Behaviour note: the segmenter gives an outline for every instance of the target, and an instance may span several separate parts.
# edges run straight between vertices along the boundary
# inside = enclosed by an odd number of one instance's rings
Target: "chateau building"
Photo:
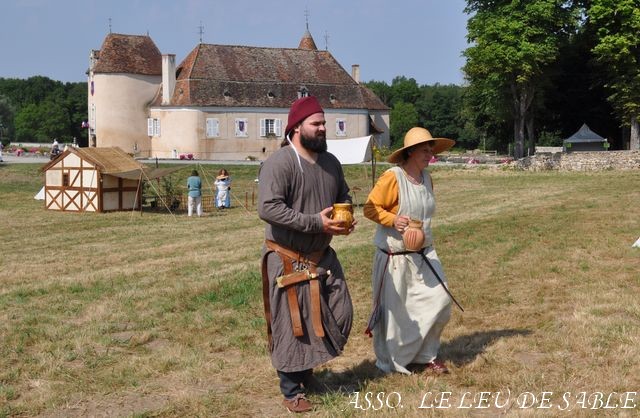
[[[88,76],[89,146],[100,147],[116,146],[138,157],[179,158],[188,154],[197,159],[235,160],[248,159],[265,160],[283,141],[289,107],[296,98],[308,95],[316,96],[325,110],[327,125],[327,139],[343,139],[373,135],[377,145],[389,145],[389,108],[369,89],[359,83],[359,66],[354,65],[349,75],[328,51],[318,50],[311,35],[307,29],[297,48],[275,48],[205,44],[200,42],[178,66],[174,54],[162,54],[149,36],[128,35],[111,33],[107,35],[100,49],[91,51]]]

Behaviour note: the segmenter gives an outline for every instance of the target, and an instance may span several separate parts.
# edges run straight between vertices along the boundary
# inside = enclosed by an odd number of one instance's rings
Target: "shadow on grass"
[[[497,330],[477,332],[467,335],[457,337],[450,341],[441,345],[439,357],[444,361],[448,360],[457,366],[463,366],[471,362],[479,355],[484,352],[486,348],[497,340],[503,338],[518,336],[524,336],[532,334],[532,330],[522,329],[505,329],[503,330]]]
[[[360,391],[370,382],[384,376],[384,374],[375,366],[375,362],[370,360],[364,360],[359,364],[339,373],[333,373],[327,370],[320,371],[314,374],[320,387],[313,388],[316,393],[321,393],[348,394]]]
[[[334,373],[329,370],[325,370],[314,372],[314,383],[307,388],[308,392],[320,395],[348,395],[355,392],[360,392],[370,383],[385,376],[375,365],[373,360],[365,360],[354,366],[339,373]],[[458,367],[463,366],[471,362],[489,346],[499,339],[509,337],[530,335],[533,331],[525,329],[506,329],[478,332],[469,335],[461,336],[441,345],[439,358],[444,361],[449,360]],[[415,366],[413,372],[420,373],[424,366]]]

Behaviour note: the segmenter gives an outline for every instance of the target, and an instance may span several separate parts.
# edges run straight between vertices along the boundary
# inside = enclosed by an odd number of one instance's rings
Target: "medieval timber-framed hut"
[[[40,169],[45,173],[45,209],[78,212],[101,212],[123,210],[139,209],[141,204],[140,193],[143,165],[135,160],[128,154],[116,147],[102,148],[75,148],[71,147]]]

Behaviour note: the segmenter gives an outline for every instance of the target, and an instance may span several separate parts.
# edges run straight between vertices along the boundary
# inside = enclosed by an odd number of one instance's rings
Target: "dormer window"
[[[275,94],[271,91],[270,90],[267,94],[267,96],[269,99],[273,99],[275,98]]]
[[[330,94],[329,99],[332,104],[335,103],[336,99],[336,96],[334,94]]]
[[[228,90],[224,90],[223,95],[225,99],[231,98],[231,94]]]

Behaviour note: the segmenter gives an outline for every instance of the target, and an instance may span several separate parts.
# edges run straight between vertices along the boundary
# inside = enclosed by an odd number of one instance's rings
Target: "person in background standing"
[[[202,216],[201,184],[201,180],[198,174],[197,170],[193,169],[190,176],[187,180],[188,196],[188,216],[191,217],[193,213],[193,207],[196,207],[197,216]]]
[[[219,173],[214,183],[217,189],[215,202],[218,209],[230,208],[230,194],[231,186],[230,188],[231,180],[228,171],[223,168],[219,170]]]
[[[54,157],[61,153],[61,152],[57,138],[54,138],[52,145],[52,147],[50,153],[51,157]]]

